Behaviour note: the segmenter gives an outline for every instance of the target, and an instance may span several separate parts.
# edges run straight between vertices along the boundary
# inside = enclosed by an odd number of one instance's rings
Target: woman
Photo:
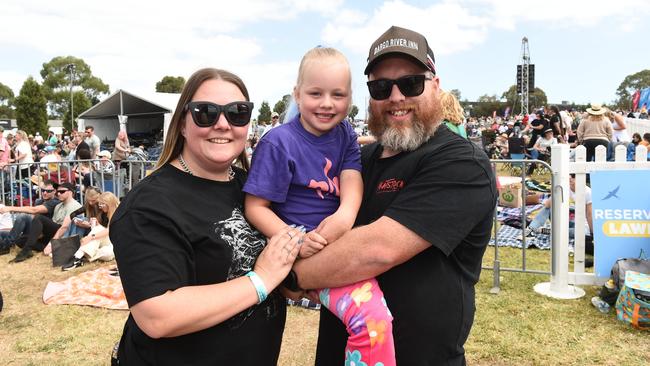
[[[587,108],[588,116],[580,122],[577,131],[577,136],[578,140],[586,149],[586,157],[587,161],[592,161],[595,155],[595,148],[600,145],[607,147],[612,138],[612,134],[613,132],[611,123],[604,115],[608,110],[599,104],[592,104],[591,108]]]
[[[80,247],[74,255],[70,262],[61,267],[63,271],[68,271],[82,266],[85,260],[92,262],[96,260],[109,261],[114,259],[114,255],[113,246],[109,238],[109,230],[108,226],[119,204],[118,198],[112,192],[103,192],[97,200],[97,207],[98,207],[104,222],[91,219],[90,224],[91,229],[88,235],[81,239]]]
[[[120,130],[115,140],[114,149],[112,155],[112,159],[117,167],[119,164],[122,160],[125,160],[130,152],[130,146],[127,134],[124,130]]]
[[[455,96],[449,92],[443,91],[441,94],[441,102],[443,115],[442,116],[444,123],[449,129],[463,138],[467,139],[467,133],[463,124],[464,120],[463,109]]]
[[[550,161],[550,150],[551,146],[557,144],[558,142],[554,135],[554,130],[550,128],[545,130],[543,135],[539,137],[537,141],[534,144],[533,148],[530,152],[532,158],[541,160],[546,161]]]
[[[16,146],[15,151],[16,157],[16,161],[19,165],[18,175],[17,179],[27,178],[30,177],[30,167],[34,162],[32,153],[32,149],[28,141],[27,134],[22,130],[18,130],[15,137],[16,141]]]
[[[250,102],[247,90],[240,78],[226,71],[214,69],[201,69],[190,77],[183,90],[171,121],[162,153],[155,171],[128,194],[111,220],[110,233],[122,282],[131,313],[125,325],[117,354],[121,365],[161,364],[275,365],[278,359],[286,313],[285,299],[273,291],[287,275],[297,255],[301,230],[287,227],[268,241],[245,221],[242,212],[244,195],[241,190],[245,181],[247,164],[244,147],[253,106]],[[237,157],[244,169],[230,166]]]
[[[565,143],[566,128],[560,114],[559,108],[556,106],[552,106],[548,108],[550,117],[549,122],[555,138],[561,143]]]

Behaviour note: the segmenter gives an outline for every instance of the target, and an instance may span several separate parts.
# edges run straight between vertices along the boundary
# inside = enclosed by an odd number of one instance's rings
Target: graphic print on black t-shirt
[[[231,264],[228,270],[227,280],[231,280],[243,276],[247,273],[252,270],[256,259],[264,248],[266,241],[265,237],[259,232],[251,227],[245,219],[241,207],[235,207],[230,217],[226,219],[213,224],[213,232],[231,248],[232,254]],[[232,317],[228,322],[228,326],[232,329],[238,329],[254,311],[257,306],[253,306]],[[267,311],[267,317],[275,316],[274,311]]]

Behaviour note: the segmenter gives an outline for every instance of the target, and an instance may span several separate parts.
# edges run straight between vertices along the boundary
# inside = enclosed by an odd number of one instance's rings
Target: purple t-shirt
[[[357,141],[357,136],[349,122],[345,120],[327,133],[320,136],[315,136],[304,129],[297,117],[288,122],[269,131],[259,142],[253,155],[250,172],[243,190],[248,193],[272,202],[272,209],[286,224],[304,225],[308,231],[317,227],[323,219],[332,214],[338,209],[340,202],[340,193],[339,188],[340,174],[343,170],[350,169],[361,171],[360,150]]]

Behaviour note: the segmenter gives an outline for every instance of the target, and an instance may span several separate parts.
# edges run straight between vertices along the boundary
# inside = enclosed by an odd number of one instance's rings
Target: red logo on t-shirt
[[[391,178],[379,183],[377,187],[377,193],[384,193],[395,192],[399,191],[404,187],[405,183],[404,181],[399,179]]]

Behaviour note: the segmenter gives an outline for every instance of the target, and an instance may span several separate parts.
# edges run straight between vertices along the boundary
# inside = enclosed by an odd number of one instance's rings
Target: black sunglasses
[[[401,93],[406,97],[413,97],[421,95],[423,93],[425,80],[432,80],[432,77],[424,75],[410,75],[395,79],[381,79],[369,81],[367,83],[368,89],[371,97],[376,100],[384,100],[390,97],[393,85],[397,85]]]
[[[63,194],[69,191],[70,190],[57,190],[56,193],[59,194]]]
[[[42,192],[50,193],[55,191],[55,189],[41,189]]]
[[[194,122],[198,127],[210,127],[216,124],[217,120],[223,111],[226,119],[231,125],[241,127],[247,125],[250,121],[254,103],[242,101],[229,103],[225,105],[219,105],[214,103],[203,101],[195,101],[193,102],[189,102],[185,107],[185,111],[190,111]]]

